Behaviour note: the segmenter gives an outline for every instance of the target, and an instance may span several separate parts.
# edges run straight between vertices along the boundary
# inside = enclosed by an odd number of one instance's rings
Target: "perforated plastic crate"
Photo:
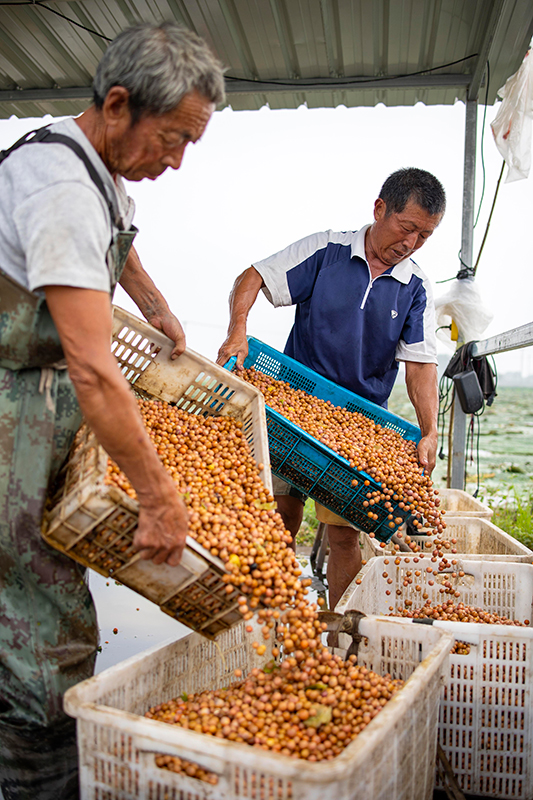
[[[444,535],[445,540],[457,539],[453,546],[461,558],[520,562],[533,563],[533,552],[519,541],[505,532],[485,518],[450,516],[446,515],[446,528]],[[381,556],[395,552],[391,542],[383,549],[377,541],[362,533],[360,537],[362,557],[367,560],[375,556]],[[435,535],[423,536],[413,534],[410,538],[426,552],[425,544],[434,541]]]
[[[205,636],[214,637],[243,619],[237,608],[238,590],[228,595],[223,578],[224,564],[189,537],[180,564],[175,567],[141,559],[133,548],[133,538],[138,521],[138,503],[117,487],[104,485],[108,456],[90,430],[84,425],[78,433],[67,463],[60,475],[59,485],[45,513],[42,532],[47,542],[82,564],[106,576],[110,576],[156,603],[167,613]],[[195,415],[229,415],[242,422],[242,429],[256,462],[264,465],[260,474],[268,492],[272,491],[264,403],[261,392],[188,348],[178,359],[171,361],[172,342],[153,327],[121,309],[115,308],[112,349],[126,378],[142,395],[165,400]]]
[[[458,516],[463,517],[468,517],[470,516],[479,518],[490,519],[493,514],[493,510],[478,499],[474,497],[466,491],[462,490],[447,488],[441,488],[439,491],[441,502],[441,508],[445,510],[447,518]]]
[[[152,706],[182,694],[225,686],[233,680],[233,670],[240,667],[245,675],[258,661],[242,625],[222,634],[215,646],[195,634],[141,654],[73,687],[65,695],[65,711],[77,719],[81,793],[82,800],[305,800],[428,800],[432,797],[438,709],[442,675],[447,672],[452,635],[435,629],[384,620],[363,620],[364,639],[359,650],[358,663],[408,682],[337,759],[322,763],[311,763],[141,717]],[[156,767],[155,754],[178,755],[216,774],[218,781],[216,786]]]
[[[439,715],[439,740],[463,791],[469,794],[507,799],[531,800],[533,793],[533,701],[532,693],[533,665],[533,628],[448,622],[437,622],[432,626],[451,631],[456,639],[471,644],[468,655],[452,654]],[[451,580],[461,595],[453,601],[481,607],[487,611],[521,621],[532,620],[533,564],[460,560],[454,571],[464,570],[465,577]],[[361,584],[352,583],[337,606],[339,614],[353,608],[369,614],[389,614],[389,606],[395,610],[411,599],[415,608],[424,604],[420,594],[425,591],[433,605],[448,595],[438,594],[443,580],[450,580],[450,575],[439,576],[432,587],[426,582],[436,576],[426,574],[423,566],[418,580],[422,591],[416,592],[413,585],[404,588],[403,583],[406,572],[414,568],[412,557],[397,568],[392,562],[385,566],[383,556],[371,560],[358,575]],[[382,575],[385,570],[393,579],[393,585],[388,585]],[[342,633],[344,647],[350,643]],[[401,597],[395,594],[398,588],[402,591]]]
[[[379,516],[377,520],[370,520],[362,504],[368,491],[377,490],[380,485],[366,473],[351,468],[347,460],[266,405],[266,412],[271,466],[274,473],[348,521],[355,527],[368,533],[373,532],[380,541],[388,541],[399,525],[390,528],[388,515],[392,512],[381,503],[373,505],[372,511]],[[405,439],[418,443],[421,437],[419,428],[377,405],[330,381],[298,362],[252,337],[248,337],[249,352],[244,364],[272,377],[289,383],[291,387],[301,390],[353,412],[362,413],[384,427],[394,430]],[[407,519],[410,514],[397,506],[392,510],[395,518]],[[226,369],[233,369],[235,357],[226,364]],[[371,484],[364,486],[366,480]]]

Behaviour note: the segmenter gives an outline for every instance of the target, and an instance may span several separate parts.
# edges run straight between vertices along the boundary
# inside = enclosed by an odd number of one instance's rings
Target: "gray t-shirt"
[[[0,166],[0,267],[15,280],[32,291],[48,285],[61,285],[110,292],[110,277],[106,256],[114,230],[107,204],[91,178],[83,161],[67,146],[57,143],[37,143],[25,145],[13,152]],[[110,200],[122,219],[126,229],[130,227],[135,205],[127,195],[121,177],[114,180],[96,151],[73,118],[49,126],[51,131],[64,134],[76,140],[86,152],[102,179]]]

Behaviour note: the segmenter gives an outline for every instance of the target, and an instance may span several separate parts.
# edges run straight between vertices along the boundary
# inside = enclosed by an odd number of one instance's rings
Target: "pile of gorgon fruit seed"
[[[365,668],[356,665],[354,655],[347,662],[323,648],[299,661],[295,658],[285,658],[279,667],[272,664],[263,670],[253,669],[245,679],[225,688],[174,699],[151,708],[145,717],[177,725],[182,728],[249,745],[284,755],[315,762],[334,759],[361,732],[401,686],[403,682],[380,676]]]
[[[327,626],[318,619],[318,605],[309,603],[306,597],[309,579],[300,580],[301,571],[280,516],[272,508],[273,500],[259,478],[260,466],[255,464],[239,423],[229,417],[203,417],[189,414],[162,401],[139,399],[141,415],[162,462],[171,475],[188,508],[191,535],[212,554],[221,558],[227,570],[228,593],[239,589],[238,604],[244,619],[249,621],[257,610],[264,640],[268,640],[277,626],[275,634],[284,654],[280,664],[271,661],[264,670],[254,669],[246,678],[223,690],[209,691],[185,699],[179,698],[151,709],[146,715],[190,729],[310,761],[330,760],[339,754],[364,728],[401,686],[402,682],[383,677],[332,654],[321,644],[321,635]],[[115,485],[135,498],[135,492],[124,474],[110,459],[105,483]],[[158,758],[162,768],[186,773],[197,770],[196,765]],[[266,644],[252,643],[260,657],[266,652]],[[211,772],[200,777],[209,782],[215,781]],[[274,658],[280,654],[280,646],[271,647]],[[242,678],[241,670],[235,670],[235,678]]]
[[[428,619],[475,623],[492,624],[523,627],[529,625],[529,620],[525,620],[523,623],[517,620],[513,620],[503,616],[483,610],[482,608],[466,605],[462,602],[455,604],[451,599],[435,606],[426,606],[415,609],[400,609],[393,615],[417,619]]]
[[[374,504],[381,501],[391,513],[397,502],[399,507],[424,518],[427,525],[440,534],[445,527],[431,480],[423,471],[418,462],[416,444],[405,439],[397,432],[378,424],[361,413],[346,410],[298,389],[293,389],[289,384],[266,375],[252,368],[241,370],[238,375],[261,391],[268,406],[347,460],[352,468],[365,472],[381,485],[380,491],[369,491],[363,504],[370,519],[378,518],[371,509]],[[392,529],[396,528],[403,520],[389,512],[389,524]],[[415,527],[422,523],[416,518],[412,521]]]
[[[179,757],[175,757],[167,755],[159,755],[155,757],[155,762],[158,767],[177,773],[183,774],[213,785],[218,785],[218,776],[214,773],[204,769],[195,763]]]

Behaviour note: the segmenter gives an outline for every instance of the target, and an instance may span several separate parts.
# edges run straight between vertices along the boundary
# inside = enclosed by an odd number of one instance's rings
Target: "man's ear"
[[[386,203],[381,198],[377,198],[374,205],[374,219],[377,221],[382,219],[386,214]]]
[[[113,86],[108,92],[104,101],[102,110],[105,122],[108,126],[126,129],[131,126],[131,114],[129,108],[129,93],[127,89],[121,86]]]

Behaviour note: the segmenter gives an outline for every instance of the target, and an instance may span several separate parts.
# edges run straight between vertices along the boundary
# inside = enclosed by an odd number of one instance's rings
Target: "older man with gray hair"
[[[119,281],[148,321],[175,341],[173,358],[183,351],[186,341],[180,324],[146,272],[131,244],[136,230],[132,227],[133,205],[121,180],[155,179],[168,168],[179,169],[186,146],[199,140],[214,110],[224,98],[223,71],[201,38],[168,21],[160,25],[140,24],[122,32],[109,46],[94,76],[94,104],[79,117],[56,123],[25,137],[0,156],[0,786],[6,800],[33,798],[60,800],[79,796],[74,722],[64,715],[61,696],[68,687],[92,674],[97,645],[97,628],[93,603],[81,570],[73,561],[48,547],[40,537],[40,524],[47,490],[56,477],[83,415],[111,457],[125,471],[137,493],[141,512],[134,545],[143,558],[176,566],[180,559],[188,528],[187,511],[149,440],[133,397],[110,352],[111,298],[115,284]],[[16,290],[18,302],[10,305],[8,288]]]

